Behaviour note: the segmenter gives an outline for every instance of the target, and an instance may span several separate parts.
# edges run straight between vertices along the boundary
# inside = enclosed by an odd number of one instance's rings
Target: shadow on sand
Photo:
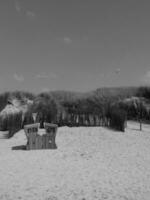
[[[16,146],[12,147],[12,150],[26,150],[26,145],[19,145],[21,146]]]
[[[137,131],[141,131],[140,128],[129,128],[132,130]]]

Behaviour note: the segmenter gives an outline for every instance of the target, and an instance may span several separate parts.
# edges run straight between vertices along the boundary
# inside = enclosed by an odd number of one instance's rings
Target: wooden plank
[[[40,141],[42,139],[39,137],[42,137],[38,135],[37,138],[37,149],[41,149]]]
[[[27,125],[24,126],[24,130],[27,138],[27,149],[29,150],[36,149],[36,137],[38,132],[39,124],[38,122],[37,124],[33,124]]]
[[[39,149],[38,144],[38,137],[39,139],[38,134],[35,139],[35,148],[38,149]]]
[[[43,143],[42,136],[40,136],[39,139],[39,146],[40,144],[39,148],[42,149],[43,149]]]
[[[48,138],[46,134],[46,139],[45,148],[48,149]]]
[[[34,132],[30,135],[32,135],[32,149],[36,149],[36,138],[37,134],[38,133]]]
[[[55,141],[56,135],[56,134],[58,126],[56,124],[44,123],[44,127],[46,132],[47,137],[46,144],[46,148],[51,149],[57,148],[56,147]]]
[[[39,134],[37,137],[37,149],[41,149],[41,145],[40,140],[41,142],[41,136]]]
[[[46,138],[47,140],[46,135],[43,135],[42,138],[42,143],[43,149],[46,149]]]
[[[40,136],[38,134],[37,138],[37,142],[36,147],[38,149],[42,148],[40,146]]]
[[[29,150],[32,150],[32,139],[31,134],[28,139],[29,141]]]
[[[58,126],[59,125],[55,124],[44,122],[44,128],[48,127],[57,128]]]
[[[50,135],[47,135],[47,143],[48,149],[51,149],[52,147],[52,140]]]

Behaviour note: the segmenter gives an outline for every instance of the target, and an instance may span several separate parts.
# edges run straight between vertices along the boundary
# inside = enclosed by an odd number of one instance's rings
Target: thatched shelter
[[[13,136],[13,134],[22,128],[22,123],[23,117],[27,111],[28,110],[28,106],[25,102],[21,102],[17,99],[9,99],[6,106],[0,113],[0,130],[3,131],[9,131],[9,137]]]

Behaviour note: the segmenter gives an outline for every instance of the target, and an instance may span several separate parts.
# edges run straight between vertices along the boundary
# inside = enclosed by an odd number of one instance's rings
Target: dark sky
[[[86,91],[105,86],[136,86],[150,83],[150,1],[142,0],[0,0],[0,92],[7,90],[25,90],[35,92],[35,93],[48,90],[63,90]]]

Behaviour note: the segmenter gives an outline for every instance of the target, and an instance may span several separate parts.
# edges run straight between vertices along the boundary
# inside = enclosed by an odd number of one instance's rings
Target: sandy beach
[[[28,200],[105,200],[150,200],[150,125],[144,125],[142,133],[139,130],[139,124],[131,122],[128,122],[126,132],[118,132],[102,127],[79,127],[75,128],[63,127],[59,128],[56,137],[56,143],[58,147],[56,150],[35,150],[31,151],[19,150],[14,150],[26,144],[26,137],[23,130],[22,130],[15,134],[12,139],[0,139],[0,200],[15,200],[19,199]]]

